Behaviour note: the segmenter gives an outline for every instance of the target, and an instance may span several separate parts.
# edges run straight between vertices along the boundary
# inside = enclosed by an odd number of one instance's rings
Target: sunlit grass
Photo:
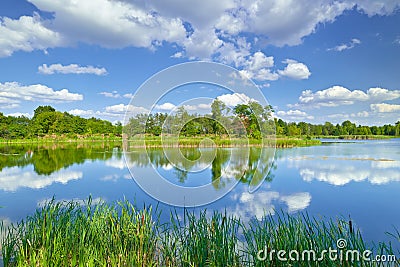
[[[280,261],[277,257],[261,259],[256,255],[263,249],[268,255],[272,250],[299,251],[314,249],[319,257],[322,250],[330,248],[337,249],[337,239],[343,238],[348,242],[343,252],[350,250],[364,251],[370,249],[382,254],[391,255],[399,252],[394,250],[391,243],[379,243],[370,248],[364,241],[360,232],[351,220],[318,218],[312,217],[305,213],[291,215],[284,212],[265,216],[260,220],[253,218],[247,224],[237,217],[216,211],[210,215],[206,210],[197,213],[186,210],[181,214],[172,211],[169,223],[161,223],[159,213],[149,208],[138,209],[126,200],[112,204],[101,203],[93,204],[90,197],[84,206],[76,202],[57,202],[53,199],[24,220],[10,226],[1,226],[1,250],[4,266],[380,266],[367,262],[347,262],[333,261],[326,257],[320,261]],[[400,241],[400,235],[398,231],[393,236],[394,240]]]
[[[194,137],[185,137],[175,138],[168,137],[163,139],[160,137],[149,136],[144,138],[131,139],[126,143],[131,147],[176,147],[176,146],[185,147],[213,146],[220,147],[244,147],[249,146],[262,147],[274,147],[281,148],[296,147],[307,146],[320,145],[321,141],[317,139],[294,137],[281,137],[277,138],[273,137],[267,137],[262,140],[260,139],[253,139],[234,137],[234,138],[214,136]],[[213,140],[209,142],[201,142],[206,138]]]

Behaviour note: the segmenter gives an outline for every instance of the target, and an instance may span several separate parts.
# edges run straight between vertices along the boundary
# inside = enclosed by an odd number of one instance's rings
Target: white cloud
[[[125,98],[129,98],[129,99],[133,97],[133,94],[131,93],[126,93],[128,94],[124,94],[123,97]]]
[[[186,111],[194,111],[207,110],[211,110],[211,104],[199,103],[201,104],[191,105],[183,105]],[[155,108],[155,109],[159,111],[164,111],[164,112],[168,111],[172,111],[177,109],[179,107],[174,104],[167,102],[160,105],[156,105]]]
[[[314,93],[310,90],[304,90],[299,98],[299,103],[294,105],[288,105],[291,107],[301,106],[322,107],[322,106],[329,107],[333,107],[341,105],[350,105],[360,101],[367,102],[365,101],[377,102],[396,99],[400,97],[400,90],[391,90],[380,88],[370,88],[366,92],[359,90],[354,90],[352,91],[344,87],[340,86],[334,86],[324,90],[318,91]]]
[[[77,109],[73,109],[67,112],[73,115],[85,117],[98,117],[109,120],[110,118],[117,119],[116,121],[118,121],[122,122],[124,118],[125,113],[128,111],[130,116],[133,116],[140,113],[148,113],[148,110],[146,108],[129,105],[121,104],[115,104],[117,105],[107,106],[104,109],[100,111],[88,110]]]
[[[89,117],[94,117],[92,116],[97,115],[95,114],[97,113],[92,110],[85,110],[77,109],[73,109],[67,112],[69,113],[76,116]]]
[[[214,30],[210,29],[208,30],[200,31],[196,31],[187,38],[183,43],[183,45],[185,48],[186,55],[191,59],[195,59],[197,58],[205,60],[210,59],[213,54],[222,46],[223,42],[221,39],[219,39]]]
[[[44,50],[48,48],[58,47],[63,45],[63,39],[60,34],[48,28],[49,22],[41,19],[37,13],[33,17],[27,16],[21,16],[17,21],[6,17],[0,17],[0,36],[4,37],[0,39],[0,57],[10,56],[16,51],[21,51],[30,52],[37,49],[40,50]]]
[[[274,66],[274,59],[271,55],[267,57],[263,52],[258,51],[251,55],[247,59],[243,64],[243,68],[242,73],[246,75],[248,78],[263,81],[269,80],[270,81],[276,80],[280,77],[278,74],[271,72],[270,68]]]
[[[124,159],[123,158],[119,158],[113,157],[112,158],[105,161],[105,166],[114,168],[122,170],[126,168],[127,168],[127,166]]]
[[[288,208],[288,212],[294,212],[305,209],[309,206],[311,201],[311,197],[310,193],[306,192],[302,192],[300,193],[296,193],[292,195],[285,196],[281,196],[281,200],[287,204]]]
[[[331,48],[326,49],[329,51],[333,50],[334,51],[340,52],[346,50],[352,49],[353,48],[357,45],[361,44],[361,41],[359,39],[353,38],[349,43],[345,43]]]
[[[165,103],[164,103],[160,105],[156,105],[155,108],[156,109],[163,111],[171,111],[175,109],[176,107],[177,106],[171,103],[167,102]]]
[[[367,90],[367,94],[372,101],[380,101],[393,100],[399,98],[400,98],[400,90],[390,90],[382,88],[376,87],[375,88],[371,88]]]
[[[279,75],[299,80],[302,79],[308,79],[308,78],[311,74],[311,73],[306,65],[302,63],[296,61],[294,60],[288,59],[283,62],[284,63],[288,64],[287,65],[284,69],[285,70],[278,70]]]
[[[120,1],[96,0],[80,2],[78,3],[73,0],[60,1],[44,0],[31,0],[31,2],[41,10],[52,12],[55,14],[51,26],[54,31],[59,32],[68,38],[72,42],[84,42],[90,44],[98,44],[104,47],[113,48],[120,48],[130,46],[151,48],[163,41],[172,42],[182,42],[186,35],[185,29],[180,18],[168,18],[161,15],[153,10],[141,7],[137,4]]]
[[[232,94],[225,94],[217,97],[217,99],[223,102],[228,106],[233,107],[239,104],[246,104],[250,102],[251,101],[255,101],[255,100],[242,93],[236,93]]]
[[[299,102],[302,104],[312,105],[316,107],[321,106],[329,106],[348,105],[352,104],[356,101],[364,101],[368,100],[368,96],[365,92],[358,90],[351,91],[348,89],[341,86],[333,86],[333,87],[320,91],[314,93],[310,90],[306,90],[302,92],[301,96],[299,98]]]
[[[268,37],[268,42],[274,45],[280,46],[289,45],[297,45],[301,43],[303,38],[315,32],[317,26],[321,23],[333,22],[337,16],[341,15],[345,9],[351,9],[354,4],[336,1],[313,1],[302,0],[298,1],[244,1],[243,5],[248,14],[246,23],[248,31]]]
[[[184,52],[177,52],[170,57],[172,58],[182,58],[184,56],[183,53]]]
[[[369,0],[337,1],[309,0],[287,1],[275,1],[223,0],[219,1],[207,0],[200,1],[190,0],[185,1],[173,0],[151,2],[145,1],[120,1],[98,0],[76,2],[75,0],[56,1],[50,0],[29,0],[38,8],[53,14],[53,19],[43,20],[36,13],[33,17],[23,16],[16,20],[6,18],[2,19],[0,27],[0,36],[8,36],[0,41],[0,56],[9,56],[16,50],[29,51],[71,45],[81,42],[111,48],[122,48],[127,46],[154,48],[167,42],[176,44],[184,50],[174,55],[185,55],[190,58],[205,58],[209,59],[225,46],[241,52],[239,37],[244,33],[249,33],[262,38],[269,44],[280,46],[301,44],[304,37],[314,33],[318,25],[332,22],[346,10],[356,9],[369,15],[391,15],[400,7],[398,1]]]
[[[9,168],[4,168],[0,173],[0,189],[6,191],[10,191],[14,192],[21,188],[27,188],[38,189],[43,188],[49,186],[54,183],[60,183],[65,184],[72,180],[80,179],[84,176],[82,172],[66,170],[62,170],[53,173],[49,175],[39,175],[34,172],[30,170],[25,170],[18,167],[13,167]]]
[[[400,105],[396,104],[391,104],[382,103],[378,104],[371,104],[370,107],[372,111],[381,113],[385,113],[400,112]]]
[[[310,205],[311,201],[311,196],[309,192],[304,192],[294,193],[290,195],[283,195],[281,196],[279,192],[273,191],[259,191],[252,194],[248,192],[243,192],[239,194],[234,194],[232,197],[233,202],[237,203],[235,207],[231,207],[226,210],[229,214],[234,215],[239,218],[243,218],[245,220],[255,217],[259,220],[263,218],[263,216],[271,214],[275,214],[275,210],[276,210],[274,202],[284,202],[288,207],[288,212],[293,212],[305,209]]]
[[[0,83],[0,106],[5,108],[5,106],[10,105],[13,107],[18,107],[21,101],[36,101],[57,103],[58,102],[63,102],[78,101],[83,99],[83,95],[75,93],[70,93],[68,89],[64,89],[57,91],[53,89],[41,84],[27,85],[22,85],[16,82],[7,82],[5,83]]]
[[[5,116],[20,117],[22,116],[30,118],[34,116],[33,115],[29,113],[26,113],[17,112],[13,113],[10,113]]]
[[[119,116],[123,114],[125,114],[125,112],[129,112],[131,114],[129,115],[142,113],[146,113],[149,111],[146,109],[147,108],[130,105],[120,104],[116,104],[118,105],[114,105],[105,107],[105,111],[107,115]]]
[[[317,165],[313,167],[300,168],[300,174],[305,181],[309,181],[316,180],[329,183],[330,184],[338,186],[342,186],[347,184],[351,182],[357,182],[368,181],[372,184],[382,185],[391,182],[400,182],[400,173],[397,168],[392,168],[376,170],[370,169],[371,168],[363,169],[357,168],[356,166],[344,163],[339,164],[331,164]]]
[[[357,5],[357,9],[365,13],[370,16],[377,15],[390,15],[400,8],[400,3],[396,0],[356,0],[353,2]]]
[[[117,91],[113,91],[111,92],[100,92],[99,94],[109,98],[121,98],[121,96]]]
[[[352,182],[360,182],[367,181],[372,184],[381,185],[393,182],[400,182],[399,161],[397,160],[385,158],[385,155],[368,155],[365,151],[361,151],[357,154],[349,155],[347,157],[343,156],[332,155],[327,157],[326,155],[320,155],[320,157],[305,157],[301,156],[293,158],[286,158],[288,166],[298,169],[300,175],[306,182],[318,181],[327,183],[338,186],[342,186]]]
[[[80,66],[76,64],[64,65],[66,66],[59,64],[53,64],[49,66],[48,67],[46,63],[38,67],[38,72],[42,74],[46,74],[48,75],[57,73],[66,74],[86,74],[105,75],[107,74],[107,70],[104,68],[99,68],[91,66]]]
[[[303,111],[297,110],[290,110],[286,111],[278,111],[276,114],[280,117],[285,120],[293,121],[297,121],[307,119],[311,120],[314,119],[314,116],[310,115]]]

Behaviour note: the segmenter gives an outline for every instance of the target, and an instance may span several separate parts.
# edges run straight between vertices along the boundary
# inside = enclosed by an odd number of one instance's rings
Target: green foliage
[[[347,244],[345,248],[337,251],[336,255],[356,250],[362,253],[368,249],[382,255],[396,255],[390,242],[371,246],[364,242],[360,231],[350,219],[332,219],[311,217],[306,213],[290,214],[280,211],[274,215],[268,214],[260,218],[251,218],[248,223],[226,212],[214,211],[211,215],[204,209],[198,215],[193,211],[183,210],[183,216],[175,212],[171,213],[169,223],[160,223],[160,213],[153,211],[151,207],[140,210],[126,200],[114,204],[94,203],[90,199],[83,204],[76,202],[57,202],[53,199],[24,220],[9,226],[1,225],[1,250],[4,266],[10,267],[19,266],[333,266],[378,266],[372,261],[364,261],[361,256],[359,261],[345,261],[339,257],[335,259],[323,254],[323,250],[338,249],[337,240],[344,239]],[[294,260],[288,254],[294,249],[300,254],[305,251],[315,250],[315,259]],[[279,260],[276,253],[279,249],[286,251],[287,262]],[[395,240],[400,240],[400,233],[392,234]],[[268,257],[274,249],[273,258]],[[398,265],[399,261],[388,264]]]
[[[114,125],[109,121],[93,118],[87,119],[72,115],[66,112],[63,113],[55,110],[52,106],[40,106],[34,110],[34,115],[32,119],[22,116],[17,117],[9,116],[5,116],[0,112],[0,138],[7,139],[18,139],[61,136],[61,135],[72,136],[84,135],[89,136],[98,134],[105,135],[121,135],[122,131],[122,124],[120,123]]]
[[[226,136],[232,134],[241,137],[246,134],[249,138],[260,139],[264,136],[262,133],[271,135],[275,133],[274,121],[272,119],[272,110],[271,106],[263,107],[256,102],[251,102],[247,105],[241,104],[236,106],[232,111],[221,101],[217,99],[211,103],[211,113],[203,116],[196,114],[189,114],[182,105],[175,114],[165,114],[159,113],[144,115],[146,114],[140,114],[130,119],[123,131],[130,137],[143,134],[157,136],[162,133],[169,134],[179,134],[179,136],[186,136],[190,137],[204,135]]]
[[[24,166],[33,165],[34,171],[38,174],[45,175],[49,175],[56,171],[65,168],[74,164],[81,164],[88,160],[94,160],[101,159],[105,160],[111,158],[113,154],[113,149],[121,146],[121,142],[101,142],[79,143],[68,143],[32,144],[34,143],[15,145],[0,145],[0,154],[7,155],[0,157],[0,172],[3,168],[17,166],[22,167]],[[120,153],[114,156],[122,156]]]

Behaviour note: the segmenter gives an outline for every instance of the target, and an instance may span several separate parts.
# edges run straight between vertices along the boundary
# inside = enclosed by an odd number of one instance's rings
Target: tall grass
[[[90,198],[88,202],[84,207],[74,202],[58,203],[53,200],[24,220],[1,231],[7,230],[2,244],[2,253],[4,266],[153,266],[157,263],[155,255],[156,249],[157,229],[152,220],[151,209],[136,210],[134,206],[126,201],[120,202],[115,205],[100,204],[92,205]]]
[[[267,215],[260,220],[253,218],[249,223],[245,223],[238,218],[227,213],[215,212],[209,217],[207,211],[202,211],[198,214],[192,211],[185,210],[183,215],[173,212],[168,223],[160,223],[159,213],[149,208],[138,210],[126,200],[112,204],[92,204],[90,197],[86,204],[82,206],[75,202],[65,202],[59,203],[53,200],[19,223],[1,227],[2,234],[1,249],[4,266],[219,266],[397,266],[400,262],[389,265],[380,265],[372,262],[331,260],[327,255],[320,261],[308,260],[293,260],[281,261],[277,256],[261,258],[260,250],[267,256],[273,251],[284,250],[288,253],[292,250],[296,250],[300,253],[305,250],[314,250],[318,259],[323,249],[337,249],[336,241],[342,238],[347,241],[347,246],[341,250],[344,254],[350,250],[364,251],[369,248],[379,254],[392,255],[400,251],[394,251],[391,243],[379,243],[371,247],[364,242],[360,232],[351,220],[339,219],[318,219],[305,213],[293,215],[282,212],[272,215]],[[400,242],[400,235],[398,231],[392,236]]]
[[[321,141],[317,139],[297,138],[290,137],[284,138],[280,137],[276,139],[273,137],[261,139],[233,138],[223,138],[216,136],[194,137],[166,138],[163,140],[159,137],[147,136],[149,137],[128,140],[127,145],[132,148],[137,147],[177,147],[175,146],[186,147],[213,146],[220,147],[244,147],[248,146],[261,147],[273,147],[282,148],[306,146],[320,145]],[[208,138],[212,140],[212,142],[202,142],[203,138]]]

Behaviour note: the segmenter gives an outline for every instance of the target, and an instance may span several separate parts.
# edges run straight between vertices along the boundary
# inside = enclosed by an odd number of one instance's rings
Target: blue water
[[[400,207],[398,198],[400,191],[400,139],[368,140],[352,142],[333,142],[319,146],[282,149],[276,150],[274,166],[268,178],[255,193],[249,193],[247,181],[241,182],[229,193],[219,200],[198,209],[226,211],[230,214],[238,216],[245,221],[255,216],[259,218],[266,213],[273,213],[277,210],[283,210],[291,213],[306,212],[319,218],[341,218],[350,219],[360,228],[364,238],[369,242],[390,241],[399,248],[399,241],[384,233],[400,229]],[[111,202],[125,198],[135,203],[140,207],[144,205],[157,205],[162,212],[162,220],[167,221],[172,207],[161,203],[146,194],[133,180],[126,166],[121,149],[117,148],[103,152],[105,156],[87,159],[60,167],[43,174],[34,163],[8,165],[0,170],[0,218],[6,224],[17,221],[32,213],[46,201],[54,197],[58,200],[69,200],[84,201],[90,194],[94,200]],[[145,154],[132,159],[127,158],[129,164],[134,164],[142,169],[144,174],[154,167],[171,182],[187,186],[199,185],[212,180],[212,166],[202,166],[203,171],[183,174],[164,161],[162,152],[152,151],[160,160],[155,166],[147,163]],[[237,170],[225,170],[225,175],[235,177]],[[220,190],[224,185],[222,180],[211,190]],[[18,157],[18,155],[2,153],[1,157]],[[227,165],[223,160],[219,163],[223,167]],[[54,159],[52,164],[61,164]],[[52,153],[57,153],[57,148],[53,149]],[[227,154],[230,149],[223,149]],[[27,157],[22,152],[20,157]]]

